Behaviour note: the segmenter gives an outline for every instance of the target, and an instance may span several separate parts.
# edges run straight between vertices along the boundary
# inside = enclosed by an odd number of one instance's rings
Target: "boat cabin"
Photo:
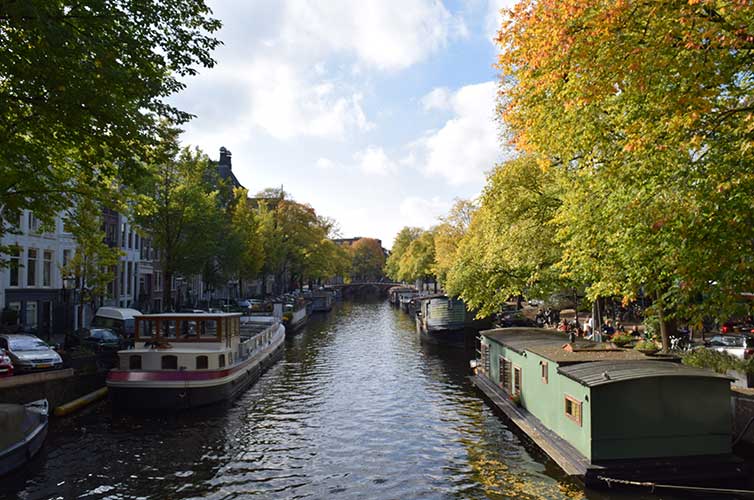
[[[478,373],[493,383],[524,410],[572,446],[592,463],[626,459],[720,455],[731,453],[731,425],[730,378],[711,371],[689,367],[676,362],[656,360],[633,350],[581,341],[569,345],[565,336],[544,329],[530,328],[505,328],[482,332]]]
[[[268,331],[258,328],[254,331],[247,329],[242,336],[241,313],[214,313],[208,314],[176,313],[142,315],[135,318],[134,349],[119,351],[119,366],[121,370],[216,370],[228,367],[247,358],[259,347],[269,342],[272,332],[268,327],[272,325],[272,320],[265,325]]]

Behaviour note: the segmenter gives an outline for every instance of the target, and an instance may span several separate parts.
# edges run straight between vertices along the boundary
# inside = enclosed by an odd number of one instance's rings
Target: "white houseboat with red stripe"
[[[170,314],[141,315],[136,318],[134,349],[118,351],[119,367],[108,372],[107,383],[113,404],[117,407],[127,409],[168,410],[196,407],[234,398],[258,379],[263,372],[283,356],[285,329],[277,319],[270,317],[243,317],[238,313],[204,314]]]

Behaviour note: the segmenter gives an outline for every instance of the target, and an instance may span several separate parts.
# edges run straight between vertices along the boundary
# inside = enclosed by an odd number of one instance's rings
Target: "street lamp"
[[[70,327],[70,300],[69,291],[74,291],[75,283],[75,276],[69,274],[62,277],[63,294],[64,308],[64,333],[67,334],[71,328]]]

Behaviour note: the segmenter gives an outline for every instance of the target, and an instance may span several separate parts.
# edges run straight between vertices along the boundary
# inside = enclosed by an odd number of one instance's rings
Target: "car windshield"
[[[50,348],[46,343],[39,339],[33,338],[19,338],[17,339],[10,339],[10,349],[13,351],[37,351],[46,350]]]
[[[116,334],[110,330],[104,329],[91,330],[91,337],[98,338],[105,340],[117,340],[118,338]]]

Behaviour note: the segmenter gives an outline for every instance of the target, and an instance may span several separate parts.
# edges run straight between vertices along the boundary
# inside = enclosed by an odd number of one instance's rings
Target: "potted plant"
[[[610,340],[616,347],[621,348],[633,341],[633,337],[626,333],[617,333],[612,336]]]
[[[521,407],[521,395],[519,394],[512,394],[511,396],[510,394],[510,398],[512,402],[512,403],[518,407]]]
[[[654,340],[648,339],[638,341],[633,348],[647,355],[652,355],[658,352],[660,348]]]

